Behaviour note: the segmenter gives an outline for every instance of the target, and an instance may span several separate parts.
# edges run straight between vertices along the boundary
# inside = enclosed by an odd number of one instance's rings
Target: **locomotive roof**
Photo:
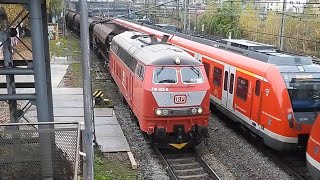
[[[165,43],[158,42],[158,41],[154,42],[148,35],[136,32],[128,31],[120,34],[114,37],[113,40],[115,42],[127,51],[134,57],[138,59],[147,65],[176,65],[175,61],[176,57],[180,59],[180,65],[201,65],[201,63],[194,58],[189,54],[181,49],[175,46]]]

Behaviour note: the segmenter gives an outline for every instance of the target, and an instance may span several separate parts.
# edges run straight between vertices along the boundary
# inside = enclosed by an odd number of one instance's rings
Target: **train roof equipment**
[[[258,60],[278,66],[295,66],[312,65],[313,63],[311,57],[303,56],[296,54],[280,51],[277,47],[267,44],[260,43],[252,41],[240,39],[221,39],[220,42],[224,45],[218,44],[216,44],[223,47],[229,50],[240,53],[251,58]]]
[[[114,43],[115,42],[124,49],[128,52],[134,57],[138,59],[147,65],[165,65],[169,66],[174,65],[192,65],[194,66],[202,64],[191,56],[191,55],[179,48],[166,42],[167,37],[166,36],[160,41],[153,35],[148,35],[137,32],[128,31],[118,35],[113,38]]]
[[[156,25],[150,25],[144,24],[144,26],[154,29],[158,30],[165,33],[180,37],[200,43],[222,49],[239,54],[261,61],[278,66],[295,66],[314,65],[311,57],[296,54],[283,51],[281,51],[276,47],[272,45],[241,39],[224,39],[212,38],[204,36],[205,37],[200,37],[196,34],[188,34],[174,31],[163,28]],[[141,23],[126,19],[124,20],[134,23],[139,24]],[[319,72],[320,71],[320,67],[313,67],[313,69]],[[300,72],[298,68],[298,72]]]

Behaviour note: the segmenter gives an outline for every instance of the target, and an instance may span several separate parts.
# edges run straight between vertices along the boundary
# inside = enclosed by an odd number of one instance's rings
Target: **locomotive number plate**
[[[175,95],[174,98],[174,103],[177,104],[182,104],[186,103],[187,98],[186,95]]]

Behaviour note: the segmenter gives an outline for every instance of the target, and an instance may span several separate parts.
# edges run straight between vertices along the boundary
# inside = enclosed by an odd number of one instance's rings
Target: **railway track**
[[[202,158],[197,152],[195,149],[186,150],[182,151],[177,151],[161,150],[155,147],[154,146],[154,150],[166,167],[167,170],[171,178],[175,180],[184,179],[192,180],[195,179],[208,180],[206,179],[216,180],[220,180],[220,179],[217,175],[210,167]]]
[[[294,152],[286,153],[286,154],[274,152],[273,150],[265,150],[265,154],[273,160],[278,166],[285,171],[290,175],[296,179],[299,180],[312,180],[312,179],[308,171],[306,163],[305,153],[299,152]]]

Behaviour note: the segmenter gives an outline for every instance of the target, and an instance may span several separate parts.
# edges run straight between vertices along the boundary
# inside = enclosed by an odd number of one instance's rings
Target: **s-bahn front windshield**
[[[320,109],[320,77],[318,78],[292,78],[290,82],[289,83],[288,91],[290,96],[293,109],[296,112],[312,112],[319,111]]]
[[[288,92],[290,97],[293,110],[295,119],[298,123],[305,124],[313,124],[314,120],[315,120],[320,109],[320,73],[282,73],[283,77],[286,83]]]

